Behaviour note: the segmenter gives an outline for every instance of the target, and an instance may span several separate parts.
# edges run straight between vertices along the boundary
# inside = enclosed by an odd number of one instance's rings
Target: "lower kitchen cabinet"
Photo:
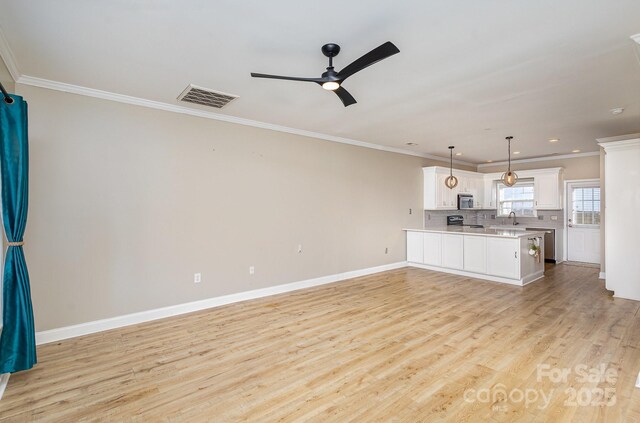
[[[544,261],[528,254],[530,240],[536,237],[539,241],[544,252],[544,240],[542,232],[522,232],[522,236],[471,234],[452,233],[448,230],[430,229],[415,230],[405,229],[407,233],[407,261],[410,266],[499,282],[523,286],[544,276]]]
[[[478,273],[486,273],[487,269],[487,238],[484,237],[464,235],[464,255],[463,259],[464,263],[464,270],[466,271]]]
[[[425,232],[424,234],[423,243],[424,259],[423,263],[429,265],[438,266],[442,266],[442,234],[438,233],[433,233]]]
[[[520,239],[498,238],[494,237],[486,239],[487,257],[487,265],[486,274],[513,279],[520,279]]]
[[[464,265],[463,254],[464,256],[464,239],[463,235],[453,234],[442,234],[442,266],[451,269],[463,269]]]
[[[407,262],[424,263],[424,242],[423,240],[424,236],[424,232],[407,232]]]

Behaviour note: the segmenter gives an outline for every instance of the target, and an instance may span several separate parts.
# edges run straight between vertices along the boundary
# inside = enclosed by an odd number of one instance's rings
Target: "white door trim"
[[[584,179],[564,180],[564,190],[563,194],[564,202],[564,214],[563,237],[563,258],[568,261],[568,224],[570,203],[571,201],[568,196],[568,190],[569,184],[589,184],[596,183],[600,186],[601,182],[599,178],[593,178],[589,179]]]

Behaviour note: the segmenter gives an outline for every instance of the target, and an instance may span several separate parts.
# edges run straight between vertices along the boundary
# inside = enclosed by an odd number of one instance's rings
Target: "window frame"
[[[496,217],[504,218],[509,216],[509,214],[502,214],[501,212],[502,210],[500,198],[500,193],[501,187],[507,188],[511,188],[518,187],[518,183],[519,185],[525,184],[530,185],[533,189],[533,195],[531,199],[532,207],[532,215],[524,215],[516,213],[516,217],[537,217],[537,211],[535,207],[535,186],[533,178],[527,178],[523,179],[519,179],[514,186],[508,187],[500,180],[496,181],[495,199],[496,203]],[[530,200],[523,200],[528,202]],[[518,201],[524,201],[522,200],[515,200]]]

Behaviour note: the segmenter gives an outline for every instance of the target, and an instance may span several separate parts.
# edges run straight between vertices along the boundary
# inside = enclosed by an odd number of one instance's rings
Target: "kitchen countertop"
[[[479,228],[474,228],[462,226],[447,226],[449,227],[421,229],[415,229],[405,228],[404,231],[421,232],[444,233],[451,233],[469,235],[509,238],[518,238],[538,236],[543,236],[545,232],[539,231],[528,231],[519,229],[515,230],[503,229]]]

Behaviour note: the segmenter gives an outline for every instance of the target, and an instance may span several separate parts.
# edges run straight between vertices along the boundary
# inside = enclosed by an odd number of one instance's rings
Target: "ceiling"
[[[504,160],[507,156],[505,136],[514,135],[513,150],[521,152],[516,158],[597,151],[595,139],[640,131],[640,46],[629,37],[640,32],[640,0],[487,1],[461,0],[444,2],[394,1],[338,1],[307,2],[293,1],[158,1],[0,0],[0,24],[21,74],[172,104],[189,83],[241,96],[217,113],[444,157],[448,157],[447,145],[455,145],[463,160],[474,163]],[[250,78],[250,71],[318,78],[328,64],[319,47],[333,41],[343,48],[334,63],[337,70],[389,39],[402,51],[350,78],[344,85],[359,102],[345,109],[335,94],[325,91],[315,84]],[[625,112],[614,117],[608,110],[622,106]],[[409,148],[407,141],[419,144]]]

